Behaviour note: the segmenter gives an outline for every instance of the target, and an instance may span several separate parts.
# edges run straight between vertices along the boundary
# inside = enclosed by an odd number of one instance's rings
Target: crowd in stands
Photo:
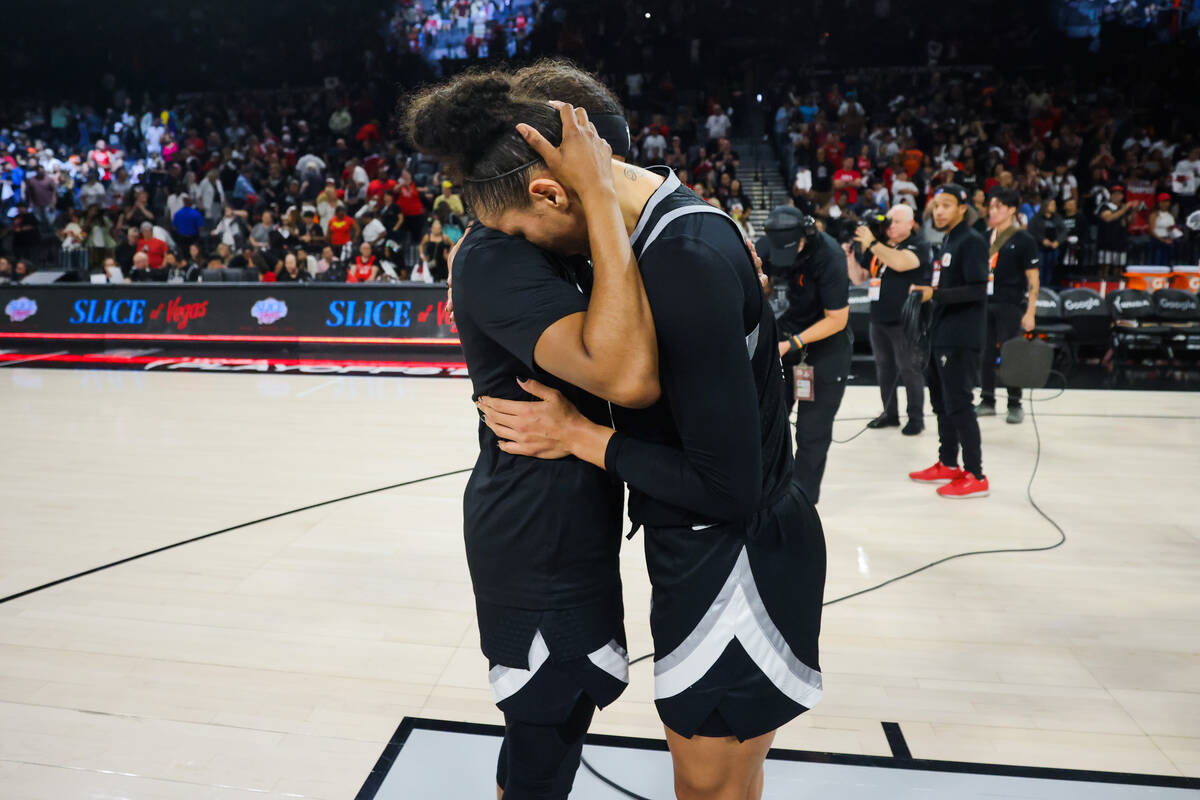
[[[910,205],[924,221],[927,238],[938,239],[928,219],[928,201],[937,186],[951,181],[971,191],[982,231],[987,193],[995,186],[1016,187],[1022,196],[1021,217],[1041,246],[1045,283],[1052,286],[1078,275],[1118,276],[1128,265],[1195,264],[1200,253],[1200,139],[1184,125],[1162,130],[1147,122],[1145,86],[1107,81],[1097,84],[1076,83],[1068,77],[1012,77],[990,70],[858,70],[808,79],[785,78],[776,86],[770,134],[789,184],[792,202],[818,217],[836,237],[847,240],[859,220],[901,202]]]
[[[392,48],[422,55],[433,63],[445,59],[465,59],[510,58],[529,54],[530,38],[534,21],[541,12],[541,0],[399,0],[396,10],[388,24],[388,37]]]
[[[436,162],[409,151],[384,121],[390,110],[376,108],[369,97],[337,90],[198,96],[164,110],[127,108],[100,115],[89,108],[58,104],[43,117],[33,112],[16,128],[0,131],[0,256],[0,268],[24,273],[46,267],[109,275],[114,280],[215,280],[212,270],[230,269],[227,280],[296,281],[445,280],[447,252],[469,223],[458,189]],[[677,166],[688,183],[744,220],[752,205],[737,176],[738,156],[730,144],[731,118],[715,99],[698,97],[692,105],[674,106],[662,99],[660,87],[639,86],[640,75],[617,87],[637,107],[629,112],[633,162]],[[675,113],[653,113],[648,109],[669,107]]]
[[[0,123],[0,280],[46,267],[108,276],[112,280],[229,280],[298,281],[445,280],[446,255],[469,221],[456,187],[436,162],[409,151],[391,124],[395,99],[366,85],[350,88],[337,84],[299,90],[211,92],[140,102],[116,87],[113,105],[102,110],[80,103],[26,104]],[[751,202],[737,177],[738,156],[731,146],[730,93],[675,83],[669,73],[604,73],[628,109],[634,161],[686,168],[688,183],[747,222]],[[498,14],[496,3],[401,4],[402,13],[446,15],[438,28],[461,11]],[[520,14],[536,12],[536,5],[517,3],[504,6],[505,24],[520,25]],[[551,33],[566,28],[561,21],[545,26]]]
[[[236,270],[240,280],[287,281],[445,280],[447,251],[466,225],[461,198],[435,164],[409,155],[381,121],[391,110],[375,107],[370,97],[334,90],[199,96],[165,109],[110,111],[104,115],[63,103],[0,134],[0,251],[12,271],[27,272],[46,265],[109,275],[115,280],[197,280],[209,270]]]
[[[686,10],[674,3],[547,5],[541,0],[401,0],[387,12],[354,24],[382,32],[356,52],[316,30],[305,64],[336,65],[346,83],[333,79],[300,88],[177,95],[123,92],[116,74],[103,74],[104,101],[0,102],[0,274],[55,266],[140,280],[213,278],[212,269],[256,280],[438,280],[445,277],[445,253],[468,223],[459,195],[436,164],[408,151],[391,125],[398,75],[414,83],[432,78],[435,68],[454,68],[540,36],[544,51],[579,58],[615,89],[628,110],[634,162],[669,165],[698,192],[731,213],[751,238],[750,211],[780,201],[752,186],[733,141],[735,122],[745,141],[757,113],[782,166],[790,197],[844,241],[859,219],[902,201],[922,215],[934,188],[950,179],[970,189],[981,212],[989,188],[1012,185],[1022,191],[1024,220],[1040,241],[1052,284],[1083,274],[1115,275],[1131,263],[1195,264],[1200,254],[1200,147],[1193,103],[1166,83],[1116,76],[1028,70],[1010,74],[982,67],[826,68],[801,74],[792,66],[752,86],[750,62],[730,67],[716,57],[720,31],[748,11],[737,7],[694,30]],[[904,18],[874,5],[864,24],[885,25]],[[946,61],[966,58],[952,42],[937,52]],[[242,73],[213,73],[221,83]]]

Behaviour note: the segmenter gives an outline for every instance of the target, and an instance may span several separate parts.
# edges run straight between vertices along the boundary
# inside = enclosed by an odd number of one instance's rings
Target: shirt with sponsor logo
[[[335,217],[328,222],[329,236],[329,241],[332,246],[336,247],[340,247],[350,243],[352,239],[353,231],[353,221],[348,217],[339,218]]]

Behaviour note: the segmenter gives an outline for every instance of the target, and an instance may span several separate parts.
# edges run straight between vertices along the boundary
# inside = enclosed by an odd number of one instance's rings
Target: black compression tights
[[[498,760],[497,785],[504,790],[504,800],[567,800],[580,762],[583,743],[596,706],[583,694],[580,699],[565,722],[557,725],[536,725],[512,719],[506,715],[504,737]]]

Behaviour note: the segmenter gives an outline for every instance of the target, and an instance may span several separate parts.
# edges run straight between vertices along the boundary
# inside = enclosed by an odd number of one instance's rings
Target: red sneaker
[[[956,466],[948,467],[939,461],[933,466],[924,470],[909,473],[910,479],[917,482],[926,483],[948,483],[962,478],[966,473]]]
[[[937,494],[948,499],[964,499],[989,496],[989,485],[986,477],[979,479],[969,473],[965,473],[963,477],[937,489]]]

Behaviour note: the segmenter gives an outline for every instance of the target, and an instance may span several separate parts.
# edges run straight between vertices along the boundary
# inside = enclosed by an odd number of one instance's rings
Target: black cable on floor
[[[59,579],[1,598],[1,604],[89,575],[152,555],[223,534],[290,515],[332,504],[389,490],[471,471],[472,467],[419,478],[324,501],[293,509],[197,536],[135,555]]]
[[[994,549],[964,552],[945,557],[870,587],[824,602],[825,607],[874,591],[942,564],[954,560],[971,556],[990,554],[1042,552],[1058,548],[1066,542],[1066,534],[1062,527],[1039,506],[1032,496],[1032,486],[1037,474],[1041,457],[1041,440],[1035,412],[1033,391],[1029,396],[1029,411],[1036,438],[1035,462],[1026,489],[1027,498],[1032,507],[1051,525],[1059,532],[1059,540],[1053,544],[1039,547]],[[1065,378],[1064,388],[1050,398],[1045,398],[1042,402],[1048,402],[1061,396],[1065,391]]]
[[[653,799],[637,793],[617,783],[600,772],[588,762],[586,758],[581,758],[581,764],[586,769],[595,777],[608,786],[623,795],[634,800],[651,800]]]
[[[862,427],[858,432],[846,439],[831,439],[831,443],[843,444],[847,444],[855,440],[867,432],[870,429],[869,424]],[[891,389],[892,394],[897,392],[903,376],[898,372]],[[856,420],[866,419],[871,420],[875,418],[845,418],[843,419],[835,419],[834,422]]]

